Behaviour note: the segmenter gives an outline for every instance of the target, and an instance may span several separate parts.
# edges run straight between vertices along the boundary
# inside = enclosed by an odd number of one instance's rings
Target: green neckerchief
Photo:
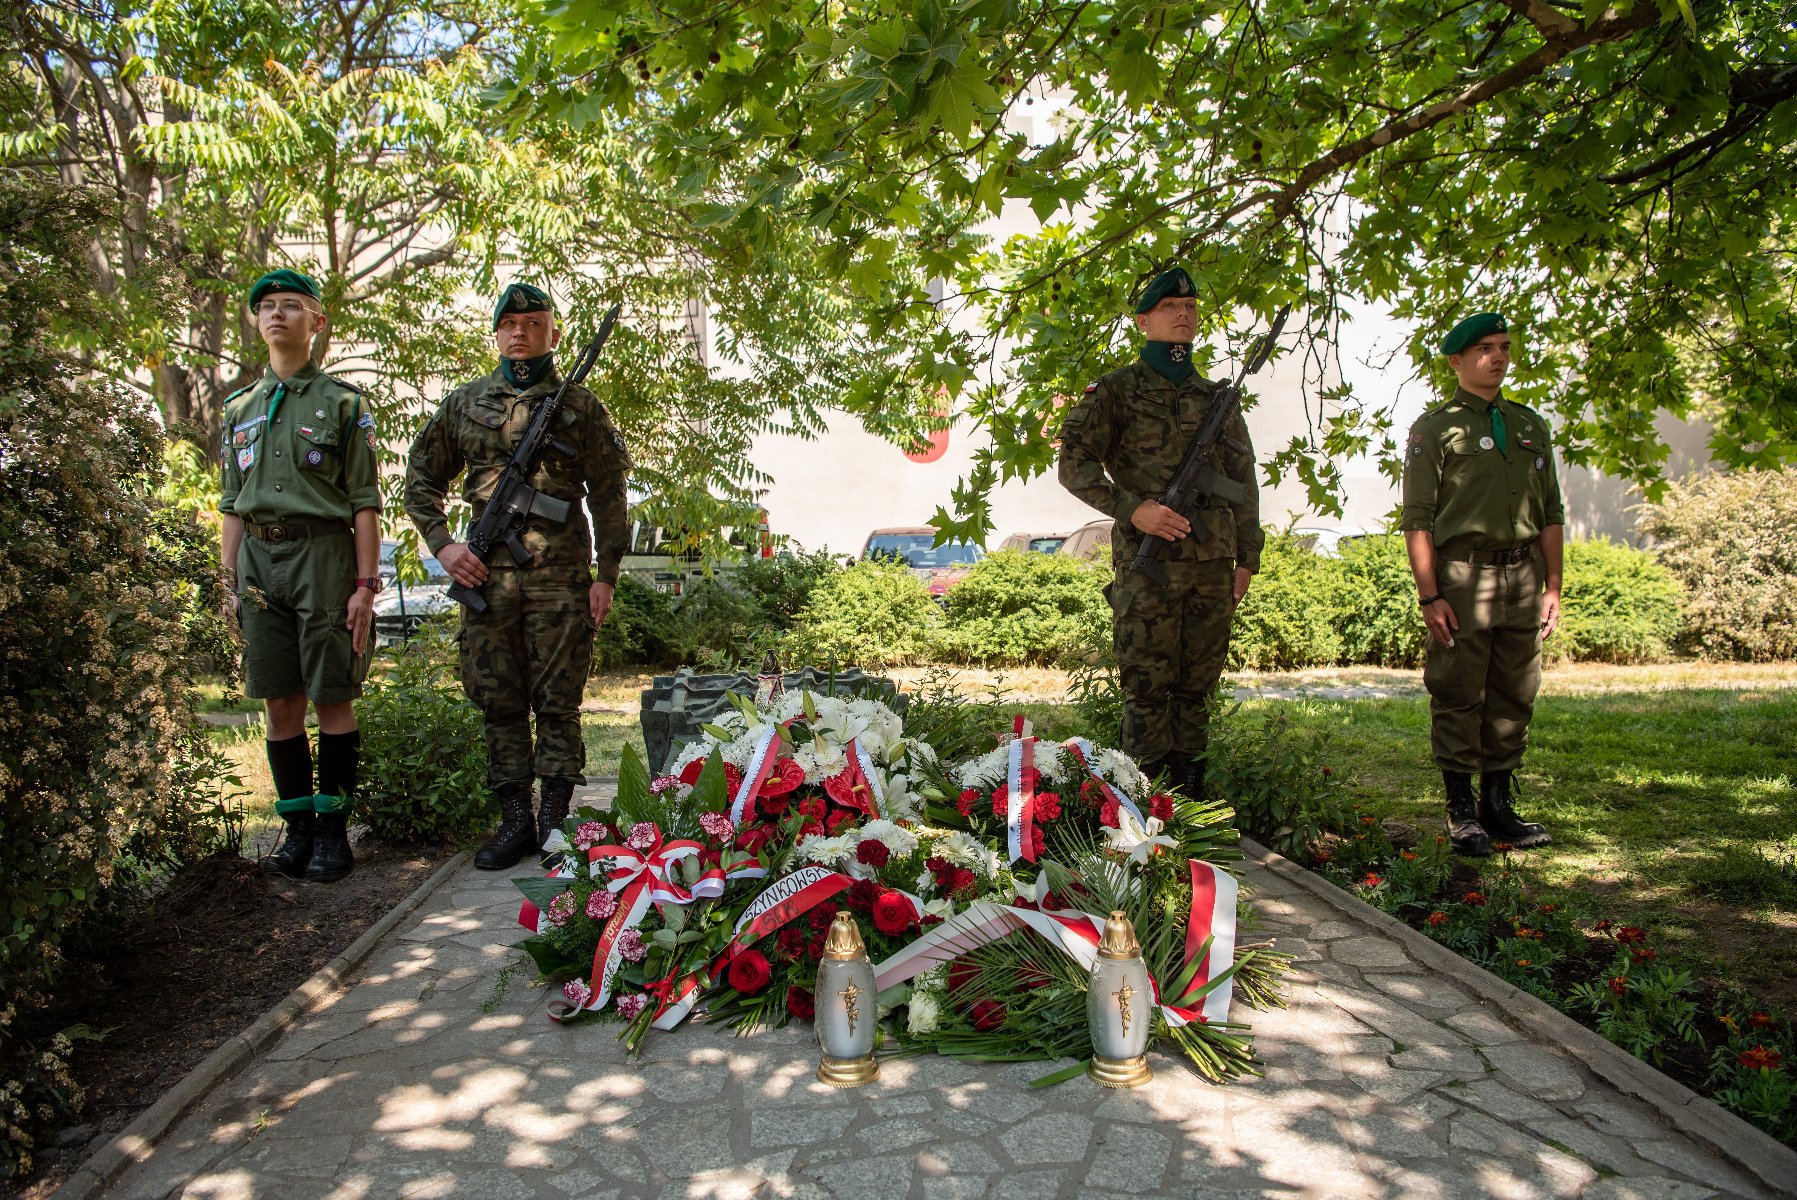
[[[1192,376],[1196,372],[1191,362],[1191,343],[1181,343],[1149,341],[1144,344],[1141,355],[1143,361],[1158,373],[1177,384]]]
[[[549,377],[553,371],[553,351],[537,357],[515,360],[502,358],[501,371],[507,381],[522,391],[527,389]]]
[[[1494,399],[1490,407],[1490,423],[1494,442],[1496,446],[1507,460],[1508,456],[1505,422],[1500,403]]]
[[[272,426],[276,412],[286,393],[286,382],[278,380],[276,386],[271,392],[269,405],[265,417],[265,426]]]

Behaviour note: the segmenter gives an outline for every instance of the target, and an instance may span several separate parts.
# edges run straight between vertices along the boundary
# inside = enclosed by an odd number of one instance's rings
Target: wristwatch
[[[378,576],[373,577],[359,577],[355,579],[354,584],[356,589],[367,588],[377,596],[383,589],[383,580]]]

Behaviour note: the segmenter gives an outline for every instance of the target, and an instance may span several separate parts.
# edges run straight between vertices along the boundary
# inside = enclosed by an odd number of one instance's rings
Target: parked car
[[[1066,534],[1048,534],[1014,533],[1005,538],[999,550],[1019,550],[1035,553],[1054,553],[1066,538]]]
[[[1371,535],[1358,531],[1317,528],[1295,528],[1290,531],[1297,545],[1326,557],[1338,557],[1344,544]]]
[[[1113,521],[1107,518],[1100,518],[1087,523],[1067,536],[1055,552],[1085,560],[1108,558],[1112,541]]]
[[[693,579],[704,574],[705,566],[681,533],[650,525],[633,514],[630,529],[630,540],[620,564],[621,571],[658,590],[678,596]],[[711,563],[712,571],[726,570],[736,562],[753,557],[769,558],[775,555],[775,543],[769,527],[767,509],[758,509],[754,527],[721,530],[731,550],[731,557]]]
[[[398,540],[382,539],[378,572],[383,581],[383,590],[374,600],[373,634],[377,648],[401,645],[414,635],[427,617],[455,610],[457,604],[446,594],[452,579],[433,555],[420,553],[420,562],[428,578],[424,584],[403,584],[399,582],[397,568]]]
[[[896,527],[875,530],[869,535],[862,552],[862,559],[888,558],[903,561],[938,601],[964,577],[970,567],[984,557],[984,549],[971,542],[951,542],[935,546],[935,529],[931,527]]]

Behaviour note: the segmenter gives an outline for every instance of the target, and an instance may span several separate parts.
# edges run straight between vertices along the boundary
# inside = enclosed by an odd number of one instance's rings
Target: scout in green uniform
[[[594,632],[609,611],[627,538],[627,452],[604,406],[584,387],[568,389],[555,438],[572,453],[547,452],[530,481],[531,486],[573,505],[565,523],[531,517],[521,538],[532,559],[522,568],[504,551],[484,565],[449,530],[444,504],[449,487],[463,472],[462,495],[479,515],[540,403],[559,386],[552,353],[561,336],[548,294],[531,285],[514,283],[501,294],[492,318],[501,364],[492,374],[452,391],[411,446],[405,494],[406,509],[433,554],[452,577],[467,587],[481,587],[489,611],[462,610],[460,661],[465,693],[483,711],[489,782],[501,802],[502,824],[476,855],[476,867],[501,870],[512,866],[565,820],[574,786],[584,781],[585,752],[578,712],[590,665]],[[541,808],[534,823],[531,808],[532,778],[541,780]],[[578,502],[584,497],[592,513],[592,530]]]
[[[1490,854],[1492,840],[1516,847],[1542,846],[1552,840],[1543,825],[1522,820],[1512,807],[1513,773],[1520,763],[1540,679],[1540,647],[1559,621],[1564,513],[1548,425],[1540,415],[1501,396],[1501,387],[1512,353],[1506,320],[1496,313],[1479,313],[1455,325],[1440,346],[1460,380],[1453,397],[1422,416],[1410,430],[1405,461],[1401,525],[1429,637],[1424,677],[1431,699],[1432,748],[1446,787],[1448,830],[1457,853],[1475,856]],[[1482,776],[1476,798],[1471,785],[1474,772]]]
[[[1062,428],[1058,478],[1073,495],[1113,518],[1113,636],[1123,692],[1122,745],[1152,777],[1166,771],[1190,796],[1202,793],[1210,701],[1222,672],[1234,612],[1259,566],[1263,543],[1252,447],[1245,424],[1238,414],[1213,449],[1218,470],[1239,484],[1241,500],[1216,499],[1197,516],[1213,536],[1204,543],[1191,539],[1188,519],[1157,502],[1208,411],[1217,386],[1197,376],[1191,362],[1191,342],[1196,326],[1196,294],[1190,275],[1176,267],[1153,280],[1138,299],[1135,321],[1147,338],[1138,361],[1098,379],[1070,411]],[[1170,539],[1163,560],[1171,583],[1165,590],[1129,570],[1145,533]]]
[[[250,290],[248,306],[269,353],[269,370],[260,381],[226,400],[222,438],[221,559],[244,641],[245,695],[266,700],[267,754],[286,830],[282,845],[264,862],[289,877],[328,881],[344,877],[354,866],[346,831],[359,761],[359,732],[353,706],[368,666],[374,594],[379,590],[379,494],[374,421],[356,387],[317,370],[308,359],[313,337],[326,327],[317,284],[307,276],[285,268],[263,275]],[[305,724],[308,699],[315,709],[319,728],[316,787]]]

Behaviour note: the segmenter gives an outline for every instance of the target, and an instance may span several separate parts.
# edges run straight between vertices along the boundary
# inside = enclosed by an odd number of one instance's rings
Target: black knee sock
[[[313,796],[313,760],[307,736],[303,733],[294,737],[266,742],[267,756],[278,799],[285,800]]]
[[[360,735],[357,729],[346,733],[334,734],[321,732],[319,736],[318,759],[319,794],[346,797],[353,796],[356,788],[359,759]]]

